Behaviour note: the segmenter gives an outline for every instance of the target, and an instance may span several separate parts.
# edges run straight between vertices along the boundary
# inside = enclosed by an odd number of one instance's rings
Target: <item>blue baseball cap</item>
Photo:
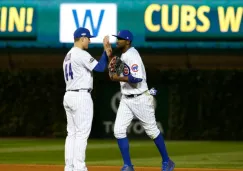
[[[118,33],[118,35],[111,35],[116,37],[119,38],[126,40],[132,41],[133,39],[133,34],[128,30],[120,30]]]
[[[96,37],[91,35],[90,36],[90,31],[88,29],[81,27],[77,29],[76,29],[74,33],[74,38],[86,37],[91,38]]]

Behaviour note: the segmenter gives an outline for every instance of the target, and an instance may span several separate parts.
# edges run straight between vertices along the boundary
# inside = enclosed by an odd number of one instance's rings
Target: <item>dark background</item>
[[[158,89],[159,93],[156,97],[157,104],[156,113],[157,121],[162,125],[162,129],[167,139],[208,140],[243,140],[243,97],[243,62],[242,49],[188,49],[184,48],[180,49],[156,49],[148,48],[146,49],[138,49],[146,66],[149,88],[154,87]],[[0,81],[1,85],[0,90],[0,137],[65,137],[66,133],[66,117],[62,102],[65,91],[65,84],[63,76],[62,65],[63,58],[69,49],[63,48],[56,49],[48,48],[43,49],[27,48],[16,49],[8,48],[3,48],[0,54]],[[115,93],[119,92],[119,83],[110,82],[107,71],[104,73],[94,73],[94,89],[92,93],[95,108],[93,125],[91,133],[91,138],[113,138],[112,127],[107,133],[104,121],[114,122],[115,117],[115,113],[112,109],[111,104],[112,98]],[[129,135],[135,138],[145,138],[146,134],[142,131],[140,127],[135,120]],[[98,60],[103,49],[95,48],[87,50]],[[115,101],[117,107],[119,101]]]

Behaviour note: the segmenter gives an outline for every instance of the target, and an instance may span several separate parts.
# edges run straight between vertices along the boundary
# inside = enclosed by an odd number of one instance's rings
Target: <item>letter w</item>
[[[98,18],[98,23],[95,28],[94,24],[91,10],[86,10],[83,23],[82,27],[85,27],[86,25],[87,20],[89,17],[90,22],[93,35],[96,36],[98,35],[101,24],[103,19],[105,9],[104,11],[103,8],[100,12],[99,19]],[[77,13],[76,9],[73,9],[72,11],[74,19],[76,26],[76,28],[79,28],[80,26]]]

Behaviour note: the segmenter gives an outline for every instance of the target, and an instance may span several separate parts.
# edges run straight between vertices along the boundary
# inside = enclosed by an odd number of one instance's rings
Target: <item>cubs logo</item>
[[[123,73],[124,76],[128,76],[130,73],[130,69],[128,65],[124,64]]]
[[[137,72],[138,70],[138,65],[137,64],[133,64],[131,68],[133,72]]]

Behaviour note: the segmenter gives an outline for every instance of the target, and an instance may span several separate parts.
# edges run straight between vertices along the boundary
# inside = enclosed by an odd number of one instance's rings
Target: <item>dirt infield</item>
[[[11,164],[0,164],[0,171],[63,171],[64,169],[64,167],[59,165],[21,165]],[[173,171],[243,171],[242,169],[238,170],[232,169],[209,169],[191,168],[177,168]],[[88,167],[89,171],[119,171],[120,169],[120,167],[114,166],[90,166]],[[151,167],[135,167],[135,170],[138,171],[161,171],[161,168]]]

